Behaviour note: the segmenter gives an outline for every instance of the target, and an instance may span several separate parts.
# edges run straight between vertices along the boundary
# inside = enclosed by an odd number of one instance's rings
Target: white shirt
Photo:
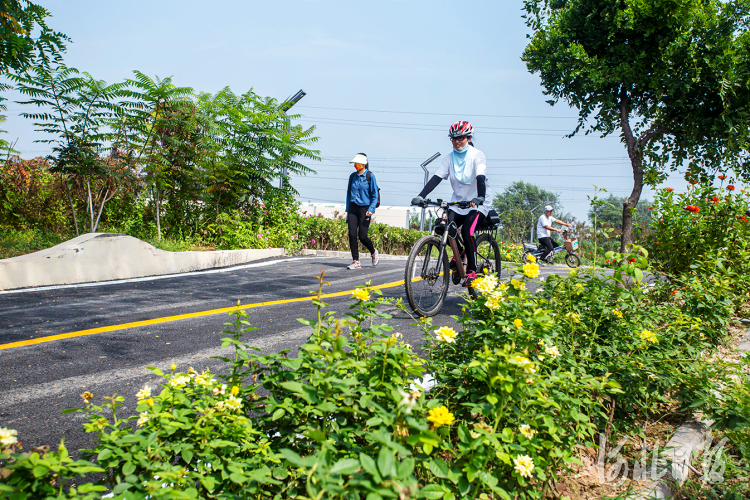
[[[536,231],[537,233],[537,238],[551,237],[549,230],[545,227],[552,227],[553,222],[558,220],[551,216],[547,217],[544,213],[539,217]]]
[[[466,161],[469,162],[473,170],[471,177],[472,180],[470,184],[462,184],[455,178],[452,167],[453,161],[452,156],[454,152],[444,156],[440,166],[434,174],[442,179],[450,179],[453,194],[451,200],[452,202],[461,201],[470,201],[478,196],[478,190],[476,177],[480,175],[485,176],[485,183],[486,191],[484,204],[474,208],[469,207],[464,209],[454,206],[449,209],[461,215],[466,215],[472,210],[478,210],[486,216],[491,207],[490,206],[492,199],[489,181],[486,177],[486,157],[481,151],[469,145],[469,149],[466,155]]]

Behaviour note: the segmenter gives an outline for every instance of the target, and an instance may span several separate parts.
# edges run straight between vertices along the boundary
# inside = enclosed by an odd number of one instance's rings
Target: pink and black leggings
[[[462,239],[467,248],[466,254],[467,260],[467,274],[471,272],[476,272],[477,268],[476,259],[476,240],[474,235],[476,231],[477,227],[481,226],[485,215],[477,210],[471,210],[468,214],[464,215],[459,214],[449,209],[448,214],[448,219],[456,223],[456,225],[461,227],[461,233]],[[459,252],[463,250],[459,244]]]

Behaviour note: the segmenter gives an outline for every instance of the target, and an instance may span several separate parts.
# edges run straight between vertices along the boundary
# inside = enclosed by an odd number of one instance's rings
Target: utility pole
[[[529,244],[533,244],[534,226],[534,214],[535,210],[539,208],[542,204],[539,204],[529,211],[531,212],[530,213],[532,218],[532,222],[530,232]]]
[[[302,90],[300,90],[282,105],[283,111],[286,116],[287,111],[303,98],[307,94]],[[283,183],[284,179],[288,172],[286,166],[282,166],[280,172],[279,185],[279,189],[283,188]],[[287,129],[289,129],[290,125],[290,121],[288,117],[284,120],[286,121]]]
[[[426,167],[430,163],[439,157],[441,154],[438,152],[432,156],[425,161],[420,165],[423,169],[425,174],[424,182],[425,187],[429,180],[429,172]],[[420,231],[424,231],[425,215],[425,208],[423,207],[421,212],[420,225]]]

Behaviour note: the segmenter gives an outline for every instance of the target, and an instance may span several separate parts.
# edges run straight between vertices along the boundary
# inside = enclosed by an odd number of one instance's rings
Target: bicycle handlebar
[[[447,202],[441,199],[437,199],[437,201],[433,201],[429,199],[425,199],[423,202],[417,205],[421,207],[434,206],[442,208],[446,208],[452,206],[457,206],[460,208],[470,208],[470,201]]]

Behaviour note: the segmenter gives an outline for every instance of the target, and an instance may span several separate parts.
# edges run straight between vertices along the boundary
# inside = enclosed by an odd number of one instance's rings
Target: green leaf
[[[239,484],[241,484],[247,481],[247,478],[242,474],[235,472],[234,472],[230,474],[229,479],[233,482]]]
[[[386,478],[393,476],[395,476],[396,471],[395,466],[395,458],[394,453],[389,449],[382,447],[379,452],[377,463],[382,476]]]
[[[364,453],[360,453],[359,457],[363,470],[370,474],[378,483],[382,482],[382,478],[379,472],[376,464],[374,459]]]
[[[181,454],[181,455],[183,459],[186,463],[190,463],[192,459],[194,454],[193,451],[189,450],[183,450]]]
[[[634,271],[636,281],[641,282],[643,279],[643,271],[639,268],[635,268]]]
[[[292,450],[284,448],[279,451],[282,456],[293,465],[300,467],[308,467],[312,466],[315,462],[315,456],[309,456],[303,459],[301,456]]]
[[[440,458],[436,458],[431,460],[427,464],[427,468],[431,471],[434,476],[441,478],[447,478],[449,474],[449,468],[446,462]]]
[[[352,474],[360,468],[360,464],[359,460],[351,458],[345,458],[338,461],[329,471],[330,474],[336,474],[347,475]]]
[[[97,461],[101,462],[107,459],[113,455],[111,454],[113,454],[111,449],[106,448],[99,452],[99,453],[97,457]]]
[[[421,489],[419,493],[421,497],[432,500],[441,499],[444,495],[446,491],[441,485],[435,484],[430,484]]]
[[[283,408],[278,408],[273,414],[272,413],[271,420],[275,421],[282,417],[284,415],[285,411]]]
[[[217,481],[211,476],[201,476],[200,479],[201,484],[210,492],[211,492],[215,489]]]
[[[415,461],[413,458],[409,457],[397,464],[397,479],[403,480],[412,474],[415,466]]]

